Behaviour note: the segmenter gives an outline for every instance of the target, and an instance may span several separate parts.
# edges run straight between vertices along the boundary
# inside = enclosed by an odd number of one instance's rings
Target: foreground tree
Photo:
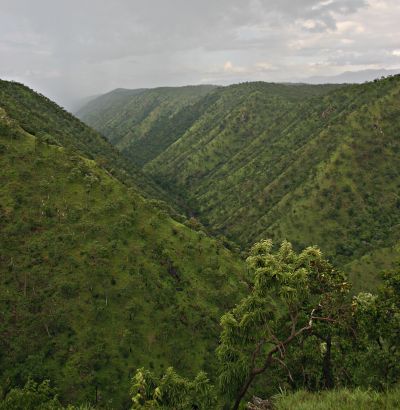
[[[334,270],[331,264],[323,258],[321,251],[315,247],[310,247],[297,254],[289,242],[283,242],[277,252],[273,253],[271,240],[264,240],[254,245],[247,261],[254,276],[254,281],[249,294],[233,309],[222,317],[221,322],[222,330],[217,354],[220,369],[218,390],[211,385],[205,373],[201,372],[193,381],[181,377],[170,367],[161,379],[156,378],[152,373],[140,368],[134,377],[132,392],[133,409],[150,409],[157,408],[186,410],[223,408],[226,401],[230,403],[229,408],[237,410],[256,377],[277,365],[283,367],[291,377],[286,361],[286,348],[299,339],[303,339],[316,331],[320,334],[330,336],[329,329],[338,322],[348,306],[348,294],[349,286],[345,279],[344,275]]]
[[[386,390],[399,382],[400,378],[400,270],[385,273],[382,278],[382,285],[376,295],[368,293],[359,293],[353,300],[355,336],[352,341],[353,351],[348,355],[349,367],[353,369],[352,378],[353,385],[360,385],[364,387],[371,387],[382,390]]]
[[[204,372],[200,372],[193,381],[179,376],[171,366],[162,378],[158,378],[151,372],[144,369],[139,369],[134,376],[131,392],[133,405],[132,410],[141,409],[153,409],[157,408],[164,409],[184,410],[188,409],[207,410],[216,408],[216,399],[214,389],[209,380]]]
[[[272,252],[272,241],[266,240],[255,244],[247,261],[254,272],[254,285],[249,295],[240,302],[234,309],[223,316],[221,320],[222,330],[217,354],[220,364],[220,374],[219,379],[221,391],[228,399],[233,401],[233,410],[237,410],[256,377],[276,365],[282,366],[288,370],[285,361],[286,347],[302,336],[310,335],[319,322],[335,324],[343,313],[349,287],[342,274],[334,270],[331,264],[323,258],[321,251],[315,247],[310,247],[297,254],[289,242],[283,242],[276,254]]]

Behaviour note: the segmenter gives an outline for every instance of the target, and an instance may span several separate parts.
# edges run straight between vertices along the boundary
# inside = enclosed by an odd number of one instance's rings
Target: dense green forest
[[[40,94],[19,83],[0,81],[0,410],[156,409],[179,410],[395,409],[400,407],[400,260],[398,252],[400,217],[400,75],[361,85],[337,85],[315,86],[290,84],[246,83],[225,87],[204,86],[145,90],[115,90],[88,103],[79,114],[94,130]]]
[[[245,249],[261,238],[288,239],[299,249],[309,244],[318,244],[335,263],[350,272],[353,282],[358,289],[374,289],[377,279],[376,272],[381,268],[391,268],[398,255],[400,213],[398,190],[400,186],[400,121],[400,75],[359,85],[331,85],[319,86],[288,84],[248,83],[211,89],[207,95],[195,102],[188,101],[182,109],[166,119],[152,112],[144,121],[155,125],[144,130],[135,110],[144,110],[146,91],[132,103],[127,104],[104,123],[93,120],[93,113],[104,116],[114,104],[113,98],[98,97],[95,104],[88,103],[81,118],[100,130],[106,129],[111,142],[116,134],[125,141],[123,145],[115,144],[164,189],[181,198],[189,213],[196,215],[214,233],[225,235]],[[131,136],[140,131],[144,133],[138,150]],[[160,148],[168,147],[156,156],[152,143]],[[164,132],[171,135],[160,144]],[[163,89],[151,91],[163,95]]]
[[[109,139],[118,149],[127,154],[134,163],[143,165],[150,160],[155,158],[177,139],[198,117],[202,111],[208,107],[208,94],[217,87],[205,85],[204,86],[168,87],[153,89],[146,89],[132,90],[118,89],[94,99],[78,111],[77,116],[83,119],[85,123],[93,126]],[[205,95],[206,101],[201,100]]]
[[[239,300],[241,289],[240,279],[246,272],[240,259],[201,231],[194,231],[169,217],[168,207],[159,201],[144,199],[136,187],[128,185],[137,174],[123,175],[123,183],[110,172],[101,159],[96,161],[98,153],[118,165],[119,155],[96,133],[46,99],[19,84],[2,82],[0,86],[1,101],[0,116],[0,250],[0,380],[3,396],[13,385],[23,385],[29,376],[37,380],[49,378],[56,384],[63,400],[80,402],[100,400],[103,405],[110,402],[118,409],[128,399],[129,377],[137,367],[145,366],[158,371],[172,363],[189,376],[204,366],[213,373],[213,363],[208,359],[217,345],[218,321],[222,312]]]
[[[50,144],[62,146],[79,152],[86,157],[95,160],[103,167],[122,182],[139,189],[142,194],[150,198],[166,199],[165,193],[135,165],[119,154],[117,150],[112,148],[106,138],[80,121],[68,112],[44,96],[35,92],[23,85],[15,82],[8,82],[0,80],[0,98],[1,106],[8,114],[12,118],[18,121],[18,125],[25,131],[40,140]]]

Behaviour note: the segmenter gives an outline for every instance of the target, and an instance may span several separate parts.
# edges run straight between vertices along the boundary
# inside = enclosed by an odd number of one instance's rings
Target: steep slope
[[[34,92],[23,84],[0,80],[0,104],[7,112],[9,117],[17,120],[20,127],[38,139],[74,150],[78,150],[87,157],[95,160],[122,181],[136,187],[144,194],[150,197],[156,197],[167,200],[165,193],[144,175],[142,171],[131,162],[126,160],[117,150],[112,148],[109,142],[100,134],[80,121],[72,115],[44,96]]]
[[[158,155],[179,137],[198,117],[205,103],[197,104],[200,99],[209,93],[217,87],[207,85],[202,86],[170,87],[151,89],[144,89],[134,90],[118,89],[93,100],[77,112],[77,116],[89,125],[93,126],[110,140],[115,146],[128,155],[137,164],[141,166]],[[174,121],[178,117],[178,122]]]
[[[200,116],[190,129],[177,141],[155,159],[145,166],[144,170],[163,183],[173,182],[173,186],[177,185],[179,188],[187,182],[192,188],[207,179],[212,181],[215,171],[225,166],[228,160],[235,167],[242,167],[243,163],[237,163],[236,158],[256,140],[260,135],[273,126],[280,126],[285,127],[289,121],[288,115],[298,114],[298,108],[305,104],[308,99],[325,94],[339,86],[332,85],[318,86],[273,84],[257,82],[235,85],[218,90],[218,98],[210,102],[204,115]],[[246,157],[244,163],[251,159]],[[161,166],[159,173],[155,170]],[[253,152],[257,155],[258,151]]]
[[[286,84],[248,83],[216,88],[195,103],[184,106],[171,118],[155,117],[161,131],[158,135],[149,133],[145,142],[139,139],[134,146],[146,160],[137,162],[137,157],[129,149],[125,151],[133,161],[144,165],[143,170],[163,188],[186,204],[187,212],[198,216],[204,224],[215,232],[225,235],[245,248],[262,237],[271,237],[277,240],[286,238],[300,247],[310,244],[317,244],[340,266],[349,270],[357,287],[366,289],[375,286],[375,272],[392,267],[392,262],[398,258],[400,210],[398,190],[400,183],[400,158],[399,154],[400,114],[399,102],[400,76],[393,77],[359,85],[325,85],[321,86]],[[116,129],[127,126],[126,118],[112,122],[108,131],[111,139]],[[158,155],[149,148],[153,136],[154,145],[158,145]],[[137,132],[134,121],[129,126],[131,136]],[[133,111],[131,106],[123,112]]]
[[[213,372],[213,364],[209,359],[214,349],[220,314],[239,299],[240,289],[239,279],[243,268],[242,262],[216,241],[171,219],[157,202],[147,200],[84,154],[92,138],[99,142],[98,135],[82,125],[82,130],[75,128],[76,121],[49,103],[45,122],[31,101],[44,100],[22,87],[24,94],[7,104],[0,101],[0,278],[0,381],[4,393],[12,385],[22,385],[30,375],[38,380],[48,377],[55,383],[63,398],[73,402],[90,400],[104,407],[111,402],[114,408],[123,408],[130,376],[136,367],[145,366],[161,371],[164,366],[173,364],[184,373],[191,374],[203,367]],[[21,89],[21,85],[11,84],[6,87]],[[63,118],[58,133],[56,122]]]
[[[366,84],[342,87],[323,96],[292,103],[256,90],[238,107],[219,110],[217,104],[210,110],[211,114],[202,117],[177,141],[144,168],[159,184],[183,195],[193,208],[212,228],[225,234],[246,247],[260,237],[286,238],[300,246],[316,243],[341,266],[348,264],[356,273],[358,260],[368,255],[373,259],[375,254],[386,253],[384,268],[396,255],[394,249],[399,239],[400,208],[399,203],[400,171],[400,75]],[[358,285],[364,286],[367,277],[358,278]]]

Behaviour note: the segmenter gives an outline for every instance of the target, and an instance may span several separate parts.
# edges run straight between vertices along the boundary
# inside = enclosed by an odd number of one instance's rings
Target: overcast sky
[[[72,0],[0,0],[0,78],[21,81],[68,107],[75,100],[81,97],[102,93],[118,87],[135,88],[206,83],[223,84],[254,80],[277,81],[296,81],[313,76],[337,74],[346,71],[400,67],[400,0]]]

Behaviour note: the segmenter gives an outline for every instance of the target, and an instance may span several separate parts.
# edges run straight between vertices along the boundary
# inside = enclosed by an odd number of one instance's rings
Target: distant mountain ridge
[[[346,83],[350,84],[353,83],[361,83],[374,80],[383,77],[389,76],[396,75],[400,73],[400,68],[388,70],[389,69],[371,69],[356,71],[348,71],[332,76],[315,76],[307,78],[302,82],[313,84],[318,84],[335,83],[333,84]]]

